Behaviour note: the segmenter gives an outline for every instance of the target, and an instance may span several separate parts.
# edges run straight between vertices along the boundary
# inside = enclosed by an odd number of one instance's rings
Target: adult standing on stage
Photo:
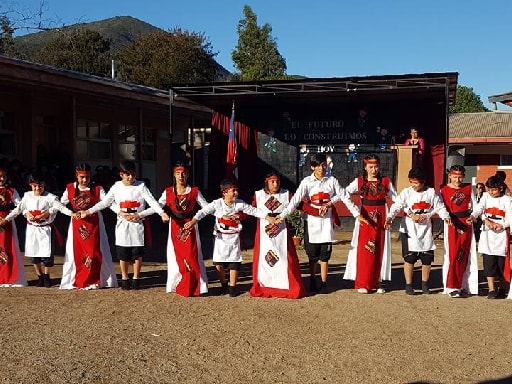
[[[425,144],[424,139],[419,136],[419,131],[416,127],[412,126],[410,130],[410,135],[411,137],[407,139],[404,143],[404,145],[417,145],[418,147],[416,157],[416,162],[415,167],[422,167],[423,163],[423,158],[425,150]]]

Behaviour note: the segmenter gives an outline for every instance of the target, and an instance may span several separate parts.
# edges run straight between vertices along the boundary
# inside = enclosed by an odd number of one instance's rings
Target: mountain
[[[87,29],[98,32],[105,38],[111,40],[111,53],[114,55],[129,44],[135,41],[143,35],[160,29],[150,24],[130,16],[119,16],[111,18],[87,23],[75,24],[52,30],[38,32],[14,38],[16,46],[22,57],[30,60],[39,50],[47,44],[59,33],[67,29]],[[219,76],[218,80],[222,81],[226,80],[229,73],[224,67],[217,63]]]

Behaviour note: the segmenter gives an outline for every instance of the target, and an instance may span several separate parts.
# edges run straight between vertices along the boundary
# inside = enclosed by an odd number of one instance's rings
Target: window
[[[118,131],[119,153],[121,159],[134,160],[138,160],[138,146],[140,143],[141,159],[143,160],[154,161],[156,157],[155,150],[155,142],[156,140],[154,128],[144,127],[142,131],[142,142],[138,141],[137,127],[130,125],[120,125]]]
[[[501,156],[500,154],[500,161],[499,165],[502,166],[512,166],[512,155],[506,155],[502,154]]]
[[[15,124],[14,113],[4,112],[0,111],[0,157],[13,157],[17,156],[16,145]]]
[[[110,160],[112,156],[111,151],[111,127],[110,123],[94,121],[78,120],[77,123],[76,134],[77,138],[76,145],[76,155],[78,160]]]

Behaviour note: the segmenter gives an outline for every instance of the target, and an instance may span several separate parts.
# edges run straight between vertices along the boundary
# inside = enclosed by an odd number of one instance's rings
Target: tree
[[[13,57],[18,57],[18,51],[16,50],[13,37],[14,29],[8,17],[6,16],[0,16],[0,54]]]
[[[217,64],[214,59],[217,54],[212,51],[211,44],[202,33],[190,32],[176,28],[168,32],[160,30],[144,35],[135,42],[123,49],[118,56],[122,80],[163,89],[167,89],[174,84],[185,84],[214,81],[217,74]]]
[[[232,52],[232,59],[234,63],[236,71],[231,78],[234,80],[246,81],[279,79],[284,78],[287,68],[285,60],[278,51],[276,41],[271,35],[272,29],[268,23],[260,27],[257,24],[257,17],[252,10],[250,6],[246,5],[243,10],[245,18],[239,21],[237,29],[239,37],[237,46]]]
[[[450,107],[449,110],[450,114],[457,113],[484,112],[488,112],[488,109],[484,105],[480,98],[480,96],[475,93],[472,88],[465,86],[457,86],[456,100],[455,105]]]
[[[65,29],[53,40],[36,54],[34,61],[44,64],[85,73],[101,76],[107,75],[110,67],[110,42],[102,37],[99,33],[85,29]]]

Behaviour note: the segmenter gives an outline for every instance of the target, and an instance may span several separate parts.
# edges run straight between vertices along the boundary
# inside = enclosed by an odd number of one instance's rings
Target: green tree
[[[101,76],[105,76],[109,73],[110,63],[110,41],[105,39],[97,32],[85,29],[77,29],[73,28],[64,30],[52,41],[35,55],[34,61],[44,64],[85,73]]]
[[[122,80],[163,89],[167,89],[173,84],[185,84],[214,81],[217,74],[217,64],[213,58],[218,54],[213,52],[211,44],[203,33],[190,32],[176,28],[168,32],[160,30],[144,35],[135,42],[128,46],[119,53],[118,58]]]
[[[464,86],[458,85],[457,87],[456,100],[455,105],[450,107],[449,110],[450,113],[459,113],[482,112],[487,112],[488,110],[484,105],[480,98],[480,96],[475,93],[471,87]]]
[[[14,29],[8,17],[3,15],[0,18],[0,54],[12,57],[18,57],[18,52],[15,46],[13,37]]]
[[[281,55],[278,50],[276,40],[271,36],[272,28],[268,23],[260,27],[257,23],[257,17],[249,5],[245,5],[243,10],[245,18],[240,20],[238,24],[237,30],[239,37],[238,44],[232,52],[232,58],[236,71],[232,76],[232,80],[245,81],[281,79],[285,77],[287,67],[285,59]]]

